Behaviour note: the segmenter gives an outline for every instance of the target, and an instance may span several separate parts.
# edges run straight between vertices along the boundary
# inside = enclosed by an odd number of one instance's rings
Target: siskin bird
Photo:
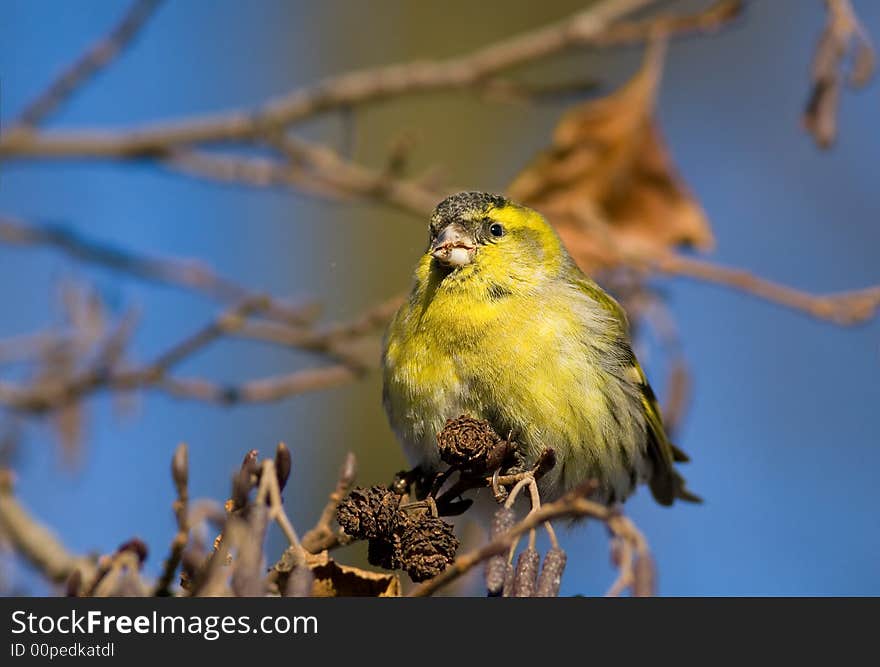
[[[464,414],[487,420],[500,435],[511,433],[526,461],[532,463],[546,447],[554,448],[557,464],[538,482],[543,499],[552,500],[589,479],[599,482],[594,498],[605,503],[623,502],[641,481],[648,483],[655,499],[664,506],[677,499],[698,502],[699,498],[688,491],[673,463],[689,459],[667,439],[656,398],[632,350],[625,313],[615,300],[576,267],[553,228],[536,212],[498,195],[465,191],[442,200],[431,217],[429,247],[417,265],[412,291],[389,325],[383,349],[383,401],[391,425],[411,461],[430,473],[440,467],[436,436],[447,419]]]

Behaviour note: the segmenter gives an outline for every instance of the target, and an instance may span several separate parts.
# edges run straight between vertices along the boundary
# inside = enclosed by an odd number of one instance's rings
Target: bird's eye
[[[504,235],[505,231],[504,227],[498,223],[493,223],[489,228],[489,232],[495,237],[500,237]]]

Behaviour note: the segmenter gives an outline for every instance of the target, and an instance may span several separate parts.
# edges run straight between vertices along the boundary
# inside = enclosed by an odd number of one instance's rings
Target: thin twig
[[[866,85],[872,76],[875,68],[876,55],[868,33],[861,24],[849,0],[825,0],[827,11],[826,25],[816,49],[812,70],[812,85],[803,116],[803,125],[813,136],[820,148],[829,148],[833,143],[837,133],[837,114],[839,99],[844,83],[843,65],[848,54],[852,54],[852,66],[848,79],[849,86],[856,88]]]
[[[227,155],[219,153],[192,149],[178,149],[162,159],[161,164],[174,172],[201,179],[266,188],[295,188],[299,193],[321,199],[338,200],[346,196],[314,176],[300,166],[272,158],[235,155]]]
[[[704,9],[691,14],[677,14],[661,15],[640,20],[621,21],[609,27],[597,40],[597,45],[604,47],[639,43],[649,41],[656,33],[668,36],[696,33],[712,33],[722,28],[740,16],[744,9],[744,0],[719,0]]]
[[[394,206],[404,211],[426,216],[431,212],[436,204],[447,193],[437,193],[417,182],[397,178],[386,170],[377,170],[362,166],[343,157],[328,147],[286,135],[270,134],[266,140],[293,164],[299,163],[307,166],[312,176],[327,186],[328,191],[369,200],[374,200]]]
[[[262,462],[262,472],[260,476],[260,483],[255,504],[268,503],[270,509],[269,518],[277,522],[292,548],[302,551],[302,547],[295,530],[284,509],[281,497],[281,493],[273,461],[269,459]]]
[[[642,597],[654,595],[654,580],[653,561],[646,540],[630,519],[619,513],[615,513],[605,522],[612,536],[612,551],[613,559],[618,568],[618,577],[606,593],[606,597],[617,597],[629,588],[634,595]]]
[[[337,508],[340,502],[350,491],[355,480],[356,472],[356,460],[354,454],[349,451],[342,466],[336,486],[329,496],[328,500],[317,522],[313,528],[304,534],[302,541],[302,545],[305,550],[314,554],[324,550],[330,549],[339,544],[341,534],[332,527],[335,520]]]
[[[231,335],[243,338],[266,341],[275,344],[293,347],[299,350],[317,353],[336,359],[345,357],[340,348],[343,344],[372,334],[386,325],[403,302],[405,296],[397,295],[370,308],[351,321],[337,323],[312,329],[291,327],[271,321],[252,319]]]
[[[189,502],[188,485],[189,473],[188,450],[186,444],[181,443],[175,451],[172,460],[172,476],[178,496],[173,505],[178,529],[172,541],[170,552],[163,565],[163,569],[155,588],[155,596],[169,595],[174,576],[188,542],[189,534]]]
[[[27,104],[13,125],[12,131],[17,131],[40,124],[67,101],[75,92],[110,64],[131,44],[160,4],[161,0],[135,0],[122,18],[109,33],[94,44],[72,64],[63,70],[49,86],[38,97]]]
[[[155,388],[177,398],[227,405],[273,402],[305,393],[323,390],[347,384],[356,380],[363,376],[363,372],[352,370],[348,365],[338,364],[314,369],[307,369],[277,376],[258,379],[236,384],[222,384],[198,378],[167,378],[158,383]]]

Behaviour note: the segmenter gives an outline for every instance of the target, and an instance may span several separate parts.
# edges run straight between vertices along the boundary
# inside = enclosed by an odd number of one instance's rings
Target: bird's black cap
[[[499,208],[508,204],[509,200],[503,196],[484,192],[470,191],[472,192],[462,192],[449,196],[438,204],[431,218],[431,226],[433,230],[437,230],[454,221],[471,220],[487,212],[492,208]]]

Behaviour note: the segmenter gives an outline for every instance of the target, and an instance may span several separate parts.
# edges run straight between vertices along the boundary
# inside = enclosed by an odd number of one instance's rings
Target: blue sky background
[[[657,507],[643,490],[627,506],[657,555],[661,593],[673,595],[880,595],[877,471],[880,467],[880,323],[842,329],[735,292],[682,279],[658,280],[677,319],[694,375],[694,402],[678,439],[694,461],[685,469],[692,488],[707,498],[704,506]],[[877,164],[880,153],[880,84],[842,97],[839,140],[832,151],[820,152],[799,126],[813,50],[824,19],[822,2],[751,2],[746,19],[718,37],[680,40],[670,50],[659,107],[660,121],[679,168],[710,216],[719,246],[712,258],[809,291],[838,291],[880,283]],[[295,524],[306,529],[315,519],[347,448],[359,453],[362,484],[383,481],[404,464],[382,415],[378,377],[359,384],[272,404],[226,409],[147,394],[132,414],[119,416],[106,395],[89,401],[86,448],[75,469],[64,467],[48,427],[30,426],[16,464],[21,499],[74,549],[108,551],[136,533],[152,546],[149,569],[156,572],[174,531],[168,461],[177,442],[190,443],[193,496],[227,497],[229,475],[249,447],[269,454],[280,439],[291,445],[296,463],[286,501]],[[346,318],[404,288],[424,240],[424,229],[411,218],[377,206],[320,204],[292,194],[189,180],[146,165],[38,162],[0,165],[0,211],[29,219],[60,221],[94,238],[149,254],[204,258],[224,274],[274,294],[312,296],[328,303],[328,318]],[[447,56],[567,15],[581,5],[573,0],[479,3],[219,2],[193,0],[164,5],[139,41],[53,120],[54,127],[116,126],[231,107],[246,107],[328,74],[373,64]],[[357,158],[376,163],[399,131],[415,131],[420,138],[413,171],[439,162],[453,181],[471,189],[500,190],[545,142],[565,105],[505,106],[453,94],[411,98],[367,109],[357,116]],[[205,299],[77,265],[51,252],[0,247],[0,337],[22,334],[56,322],[58,283],[67,278],[88,279],[119,309],[137,305],[143,317],[133,350],[143,360],[215,315],[216,306]],[[1,117],[9,119],[82,49],[115,22],[125,5],[107,0],[74,3],[5,1],[0,29]],[[272,374],[313,363],[295,354],[252,344],[225,342],[189,361],[181,371],[228,380]],[[563,593],[599,593],[613,579],[601,527],[589,525],[564,534],[570,557]],[[613,85],[636,69],[638,48],[598,54],[571,53],[532,73],[562,76],[588,72]],[[305,128],[309,135],[338,142],[340,119],[332,116]],[[880,4],[854,2],[868,30],[880,36]],[[378,230],[396,240],[393,254],[368,252]],[[46,592],[19,564],[14,574],[32,594]]]

